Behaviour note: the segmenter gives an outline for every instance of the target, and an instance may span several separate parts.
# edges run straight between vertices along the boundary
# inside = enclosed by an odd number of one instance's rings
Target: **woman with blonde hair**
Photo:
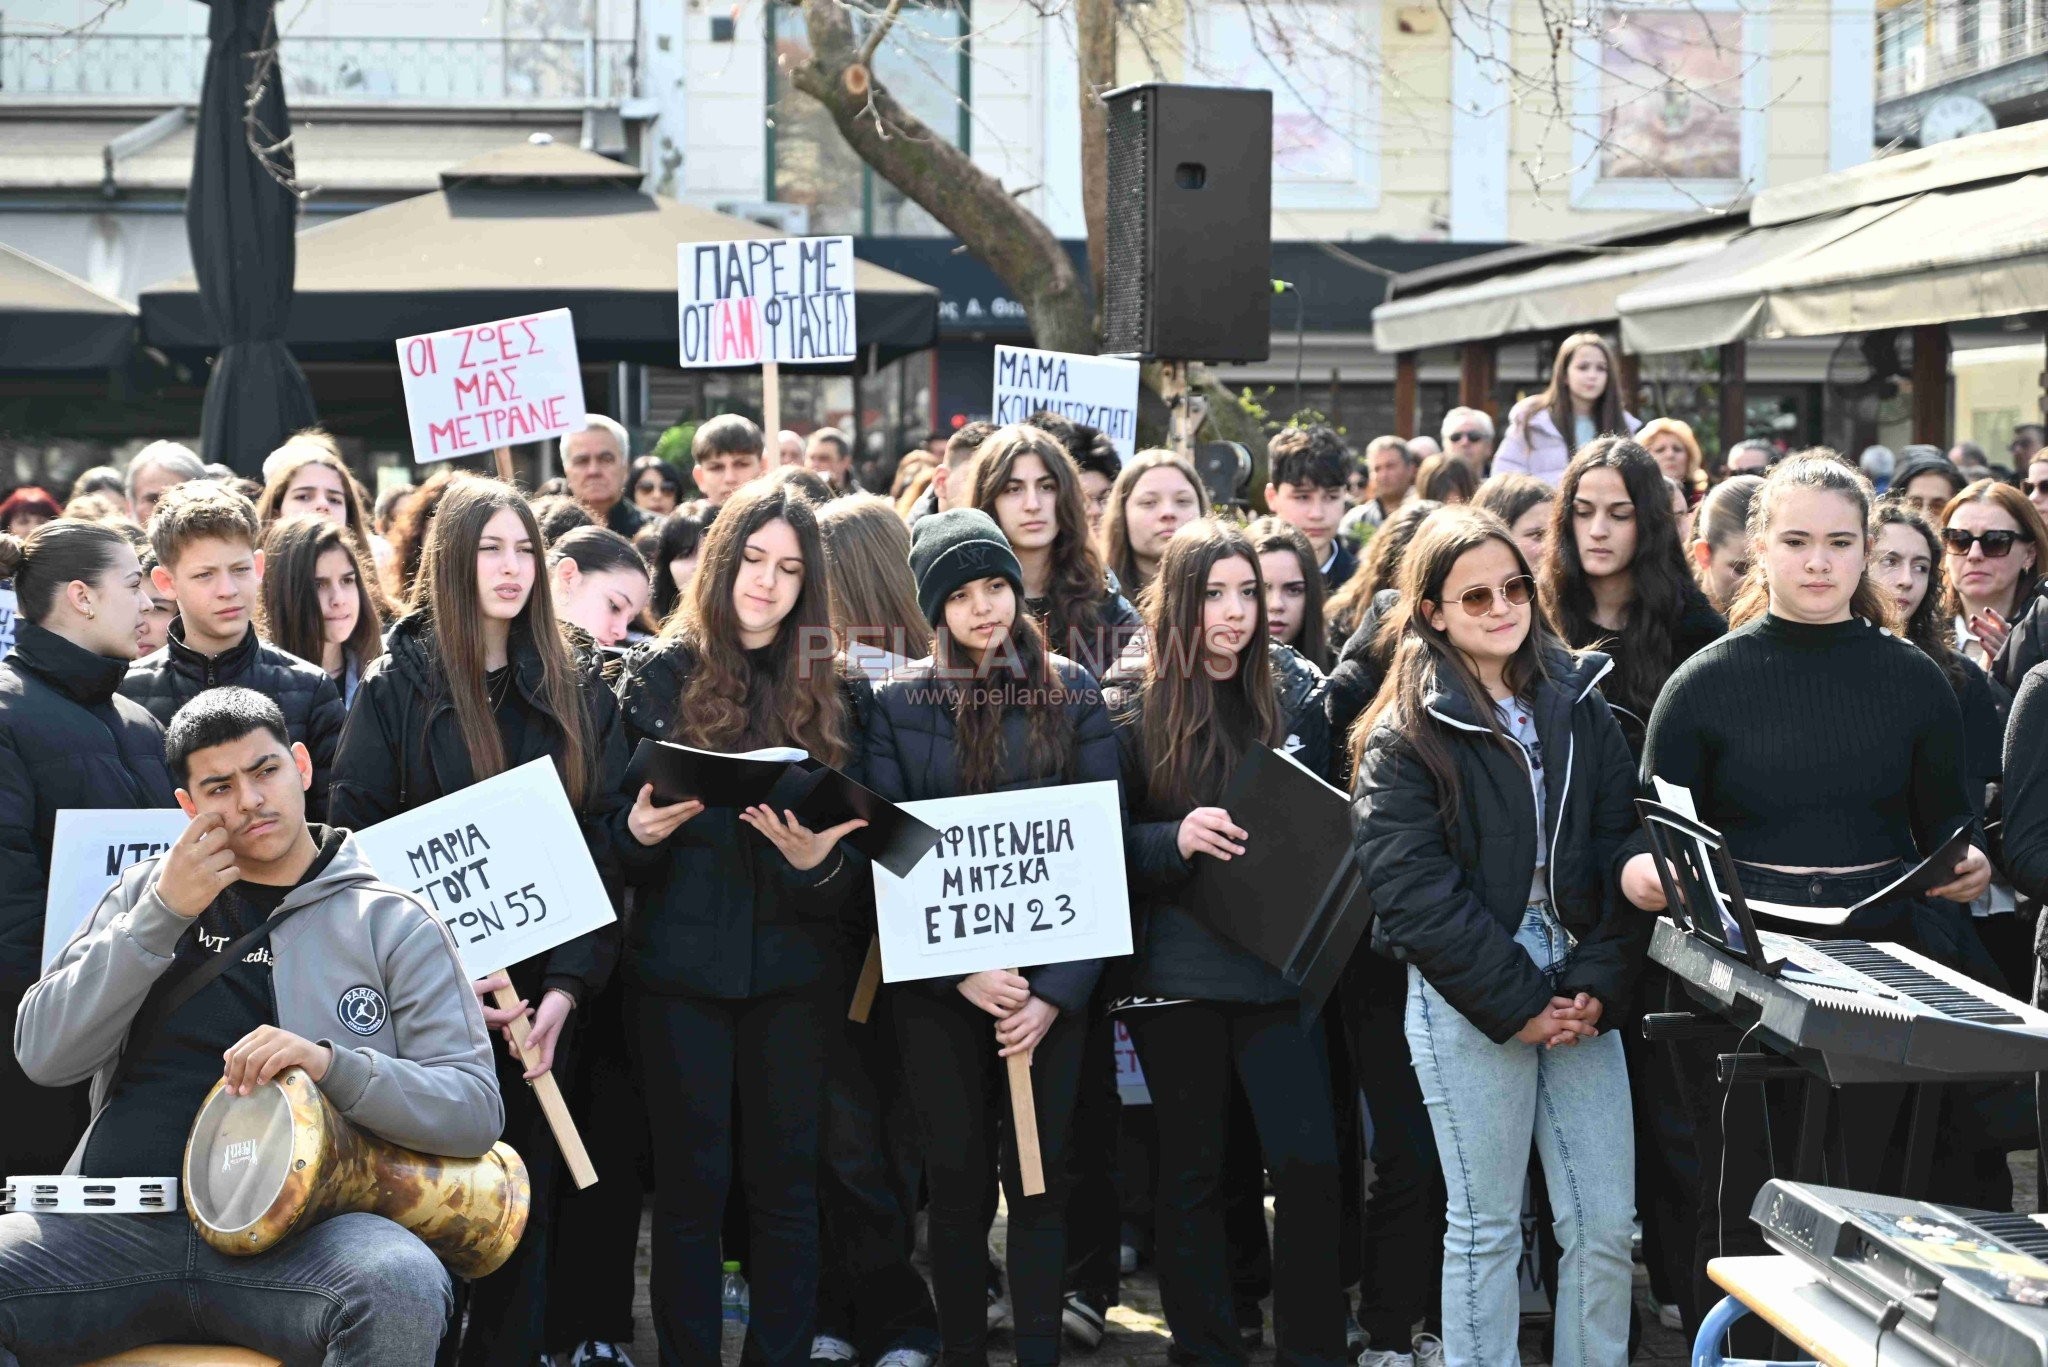
[[[1636,441],[1650,453],[1665,476],[1677,482],[1685,492],[1689,507],[1696,505],[1707,486],[1702,450],[1690,425],[1676,418],[1658,417],[1642,425],[1635,434]]]

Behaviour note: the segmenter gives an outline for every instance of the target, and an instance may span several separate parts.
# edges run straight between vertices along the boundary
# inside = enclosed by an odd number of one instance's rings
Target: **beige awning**
[[[1520,333],[1563,331],[1579,327],[1612,325],[1618,296],[1670,270],[1718,251],[1736,229],[1723,226],[1708,229],[1695,236],[1650,247],[1616,249],[1500,275],[1380,305],[1373,313],[1375,349],[1383,353],[1405,352],[1475,340],[1489,340]]]
[[[2048,175],[2037,173],[1994,183],[1927,192],[1748,231],[1715,253],[1628,291],[1619,298],[1624,347],[1636,352],[1668,352],[1714,346],[1737,340],[1819,336],[1994,318],[2048,309]]]

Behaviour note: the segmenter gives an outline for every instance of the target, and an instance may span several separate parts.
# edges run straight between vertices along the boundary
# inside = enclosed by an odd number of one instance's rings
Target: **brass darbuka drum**
[[[303,1069],[292,1067],[245,1098],[217,1083],[200,1109],[186,1151],[183,1183],[189,1215],[204,1241],[226,1255],[253,1255],[275,1246],[290,1234],[336,1214],[359,1211],[383,1215],[419,1237],[454,1274],[469,1278],[486,1276],[504,1264],[522,1237],[531,1203],[528,1173],[521,1157],[502,1141],[479,1159],[456,1159],[418,1153],[365,1134],[334,1109]]]

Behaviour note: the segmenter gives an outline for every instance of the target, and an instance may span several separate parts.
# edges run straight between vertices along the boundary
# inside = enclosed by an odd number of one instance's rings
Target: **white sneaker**
[[[1658,1304],[1657,1309],[1657,1318],[1660,1326],[1673,1331],[1682,1331],[1683,1325],[1681,1308],[1675,1304]]]
[[[851,1343],[834,1335],[821,1334],[814,1337],[808,1357],[812,1363],[858,1363],[858,1352]]]
[[[1413,1367],[1445,1367],[1444,1343],[1437,1336],[1425,1333],[1416,1336],[1413,1341]]]
[[[623,1344],[594,1340],[587,1340],[577,1347],[570,1359],[571,1367],[587,1367],[591,1364],[621,1364],[625,1367],[635,1367]]]
[[[1415,1359],[1409,1354],[1402,1354],[1389,1350],[1381,1350],[1368,1347],[1357,1358],[1357,1367],[1415,1367]]]
[[[934,1360],[932,1355],[913,1348],[904,1347],[890,1350],[884,1354],[876,1361],[875,1367],[931,1367]]]

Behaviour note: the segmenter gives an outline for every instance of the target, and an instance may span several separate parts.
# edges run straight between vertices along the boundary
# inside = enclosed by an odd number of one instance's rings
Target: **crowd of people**
[[[23,489],[0,504],[0,561],[21,621],[0,673],[0,1010],[16,1024],[0,1066],[0,1173],[173,1175],[202,1096],[303,1066],[345,1117],[387,1140],[460,1157],[506,1138],[528,1162],[534,1215],[507,1266],[467,1286],[377,1216],[340,1216],[251,1260],[213,1255],[174,1216],[0,1215],[0,1362],[65,1362],[160,1338],[231,1339],[297,1362],[627,1362],[642,1205],[653,1197],[652,1309],[664,1363],[719,1361],[722,1266],[739,1262],[752,1288],[748,1356],[773,1366],[980,1367],[1003,1320],[1021,1367],[1100,1346],[1123,1276],[1154,1263],[1176,1362],[1238,1367],[1269,1335],[1289,1367],[1515,1363],[1525,1185],[1539,1173],[1555,1363],[1623,1363],[1647,1315],[1692,1329],[1714,1302],[1707,1258],[1761,1248],[1746,1215],[1800,1120],[1786,1085],[1721,1086],[1712,1046],[1645,1042],[1640,1017],[1685,997],[1646,954],[1665,889],[1631,806],[1653,776],[1687,788],[1757,897],[1795,906],[1851,905],[1968,826],[1971,851],[1929,896],[1883,905],[1834,933],[1903,942],[2016,996],[2032,991],[2037,900],[2048,893],[2048,456],[2023,428],[2008,472],[1975,453],[1790,451],[1748,440],[1709,458],[1686,421],[1626,413],[1609,344],[1583,333],[1561,346],[1548,385],[1505,417],[1453,408],[1435,442],[1290,426],[1271,437],[1261,517],[1166,449],[1122,460],[1104,435],[1048,413],[1003,429],[974,421],[900,462],[888,496],[860,490],[844,432],[768,433],[733,413],[697,427],[687,476],[600,415],[559,443],[561,478],[534,490],[453,468],[370,501],[324,433],[297,434],[246,480],[165,442],[81,478],[66,502]],[[1134,954],[887,986],[864,1023],[846,1009],[874,927],[871,879],[844,826],[813,831],[788,812],[663,803],[624,773],[644,739],[728,752],[793,745],[899,802],[1100,781],[1120,784]],[[419,904],[377,882],[350,834],[542,757],[552,761],[620,920],[466,988],[448,935]],[[1237,858],[1276,815],[1218,805],[1252,748],[1275,747],[1346,792],[1374,924],[1326,1009],[1304,1022],[1295,986],[1195,914],[1187,892],[1201,861]],[[180,806],[192,821],[169,852],[131,868],[46,973],[40,946],[57,811]],[[1946,1096],[1935,1196],[2009,1210],[2008,1151],[2036,1146],[2033,1096],[1981,1084]],[[1839,1186],[1895,1188],[1897,1089],[1844,1092]],[[530,1080],[559,1079],[603,1180],[571,1190]],[[1026,1195],[1003,1077],[1012,1056],[1030,1057],[1046,1190]],[[1151,1102],[1119,1101],[1117,1037],[1133,1042]],[[358,989],[389,1006],[367,1033],[335,1012]],[[1637,1231],[1652,1303],[1631,1303]],[[1002,1257],[987,1242],[999,1195],[1008,1210]],[[930,1276],[913,1264],[924,1213]]]

